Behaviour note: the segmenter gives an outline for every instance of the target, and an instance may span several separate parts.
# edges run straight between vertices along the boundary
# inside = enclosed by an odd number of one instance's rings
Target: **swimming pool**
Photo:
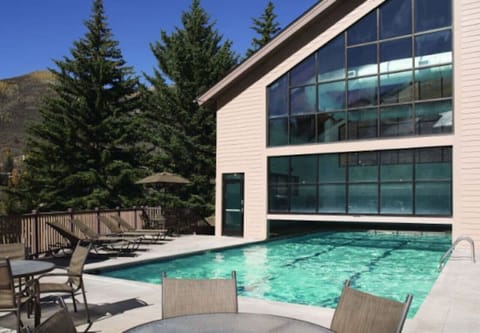
[[[440,258],[452,243],[448,234],[430,235],[422,235],[367,232],[325,232],[306,236],[268,242],[218,251],[211,251],[169,260],[165,260],[100,272],[101,275],[112,277],[161,284],[161,272],[167,272],[169,277],[199,278],[230,277],[231,271],[237,270],[238,295],[291,303],[314,305],[335,308],[345,280],[351,278],[353,287],[382,296],[403,301],[409,292],[414,295],[409,317],[413,317],[431,288],[438,275],[437,265]]]

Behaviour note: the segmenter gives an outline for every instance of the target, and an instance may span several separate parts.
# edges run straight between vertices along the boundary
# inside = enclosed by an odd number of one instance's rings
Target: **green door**
[[[244,196],[244,173],[235,173],[233,174],[223,174],[223,178],[222,223],[222,235],[229,236],[238,236],[243,237],[243,228],[244,224],[243,220]]]

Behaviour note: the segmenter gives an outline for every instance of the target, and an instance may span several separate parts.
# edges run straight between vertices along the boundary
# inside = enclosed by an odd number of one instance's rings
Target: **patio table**
[[[37,275],[48,272],[54,269],[55,265],[53,263],[49,262],[34,260],[27,260],[19,259],[17,260],[11,260],[10,263],[13,278],[19,279],[21,286],[21,279],[23,278],[27,280],[34,278],[35,275]],[[36,327],[40,323],[41,315],[41,308],[37,299],[35,306],[35,311],[34,322]]]
[[[12,271],[12,276],[15,278],[27,278],[53,270],[55,266],[53,263],[49,262],[34,260],[11,260],[10,263]]]
[[[204,314],[190,315],[168,318],[169,319],[151,321],[127,330],[123,333],[143,333],[164,332],[189,333],[193,332],[200,333],[210,333],[221,332],[238,333],[285,332],[320,333],[333,333],[328,328],[309,322],[287,317],[268,314],[248,313],[213,313],[209,314]]]

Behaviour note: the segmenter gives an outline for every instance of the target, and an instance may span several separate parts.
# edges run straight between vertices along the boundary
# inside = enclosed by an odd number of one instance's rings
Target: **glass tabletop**
[[[18,278],[31,276],[44,273],[52,270],[56,267],[53,263],[44,261],[34,260],[11,260],[10,263],[13,277]]]
[[[313,323],[292,318],[266,314],[242,313],[213,313],[211,314],[202,314],[182,316],[149,322],[124,331],[124,333],[143,333],[164,332],[189,333],[193,332],[202,333],[215,333],[219,332],[240,333],[276,332],[280,333],[284,332],[321,333],[329,333],[334,332],[327,328]]]

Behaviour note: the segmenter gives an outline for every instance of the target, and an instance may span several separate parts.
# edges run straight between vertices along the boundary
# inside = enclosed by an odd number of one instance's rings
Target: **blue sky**
[[[70,50],[74,41],[85,35],[84,21],[90,17],[92,0],[0,0],[0,79],[17,76],[37,70],[43,70],[54,65],[52,60],[70,56]],[[109,25],[122,50],[124,59],[133,67],[139,76],[143,72],[151,74],[156,65],[154,57],[148,45],[159,40],[161,30],[169,32],[181,25],[180,19],[182,11],[188,10],[192,0],[104,0],[105,9]],[[233,50],[243,56],[250,45],[251,41],[255,34],[251,27],[253,17],[258,18],[263,12],[269,0],[201,0],[201,4],[214,22],[218,31],[233,42]],[[273,0],[278,21],[283,29],[319,0]]]

